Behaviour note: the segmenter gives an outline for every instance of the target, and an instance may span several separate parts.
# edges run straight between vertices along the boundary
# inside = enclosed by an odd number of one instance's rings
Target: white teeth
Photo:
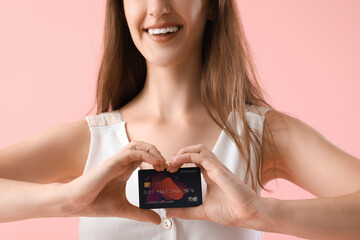
[[[148,33],[152,35],[156,35],[169,33],[169,32],[171,33],[176,32],[180,29],[179,28],[178,26],[174,26],[172,27],[162,28],[152,29],[148,29]]]

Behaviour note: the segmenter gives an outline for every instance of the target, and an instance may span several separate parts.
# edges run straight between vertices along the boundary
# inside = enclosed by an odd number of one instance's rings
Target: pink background
[[[358,44],[360,40],[360,2],[356,0],[322,0],[314,1],[308,0],[298,1],[280,0],[266,1],[240,0],[239,3],[246,32],[256,59],[263,86],[270,97],[270,102],[280,110],[290,113],[314,127],[334,143],[354,156],[360,157],[357,135],[360,131],[360,116],[357,104],[360,100],[358,92],[360,88],[360,49]],[[0,106],[1,112],[0,137],[0,147],[6,147],[50,127],[83,118],[92,104],[100,54],[105,1],[49,1],[45,0],[21,1],[0,0]],[[34,219],[0,224],[0,239],[26,239],[49,240],[78,239],[78,218],[49,218],[45,219]],[[271,195],[263,193],[264,197],[273,197],[283,199],[298,199],[315,197],[300,188],[286,181],[280,180],[270,182],[267,186],[276,192]],[[300,239],[295,237],[265,232],[263,240],[278,239]]]

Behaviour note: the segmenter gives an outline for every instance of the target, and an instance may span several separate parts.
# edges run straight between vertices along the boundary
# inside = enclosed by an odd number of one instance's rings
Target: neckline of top
[[[123,130],[125,134],[125,138],[124,138],[126,142],[126,145],[130,143],[129,137],[127,132],[126,123],[127,123],[122,116],[119,110],[116,111],[124,124],[121,126],[123,126]],[[211,150],[214,154],[217,147],[219,145],[220,141],[225,133],[225,127],[223,127],[212,150]],[[228,116],[227,122],[229,120],[231,113]]]

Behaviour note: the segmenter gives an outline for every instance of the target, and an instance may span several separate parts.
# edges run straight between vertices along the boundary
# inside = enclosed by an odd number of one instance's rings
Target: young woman
[[[233,0],[108,0],[104,40],[105,48],[97,86],[97,114],[76,122],[58,126],[0,151],[0,187],[2,191],[0,206],[0,222],[40,217],[69,217],[80,216],[80,239],[261,239],[262,231],[277,232],[312,239],[358,239],[360,235],[359,178],[360,161],[335,146],[307,124],[276,110],[267,103],[258,84],[242,27]],[[146,210],[138,208],[138,190],[137,173],[139,169],[151,168],[176,172],[179,167],[195,166],[202,168],[204,203],[198,207]],[[260,197],[260,192],[268,181],[276,178],[285,178],[321,198],[289,201]],[[28,171],[28,163],[36,170]]]

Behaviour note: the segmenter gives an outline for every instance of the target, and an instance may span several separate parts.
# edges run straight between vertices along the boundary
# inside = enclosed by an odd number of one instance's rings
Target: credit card
[[[201,173],[199,167],[190,167],[186,168],[179,168],[178,172],[171,173],[165,170],[160,172],[153,169],[138,170],[139,194],[139,202],[140,208],[146,209],[165,208],[171,208],[194,207],[202,204]]]

